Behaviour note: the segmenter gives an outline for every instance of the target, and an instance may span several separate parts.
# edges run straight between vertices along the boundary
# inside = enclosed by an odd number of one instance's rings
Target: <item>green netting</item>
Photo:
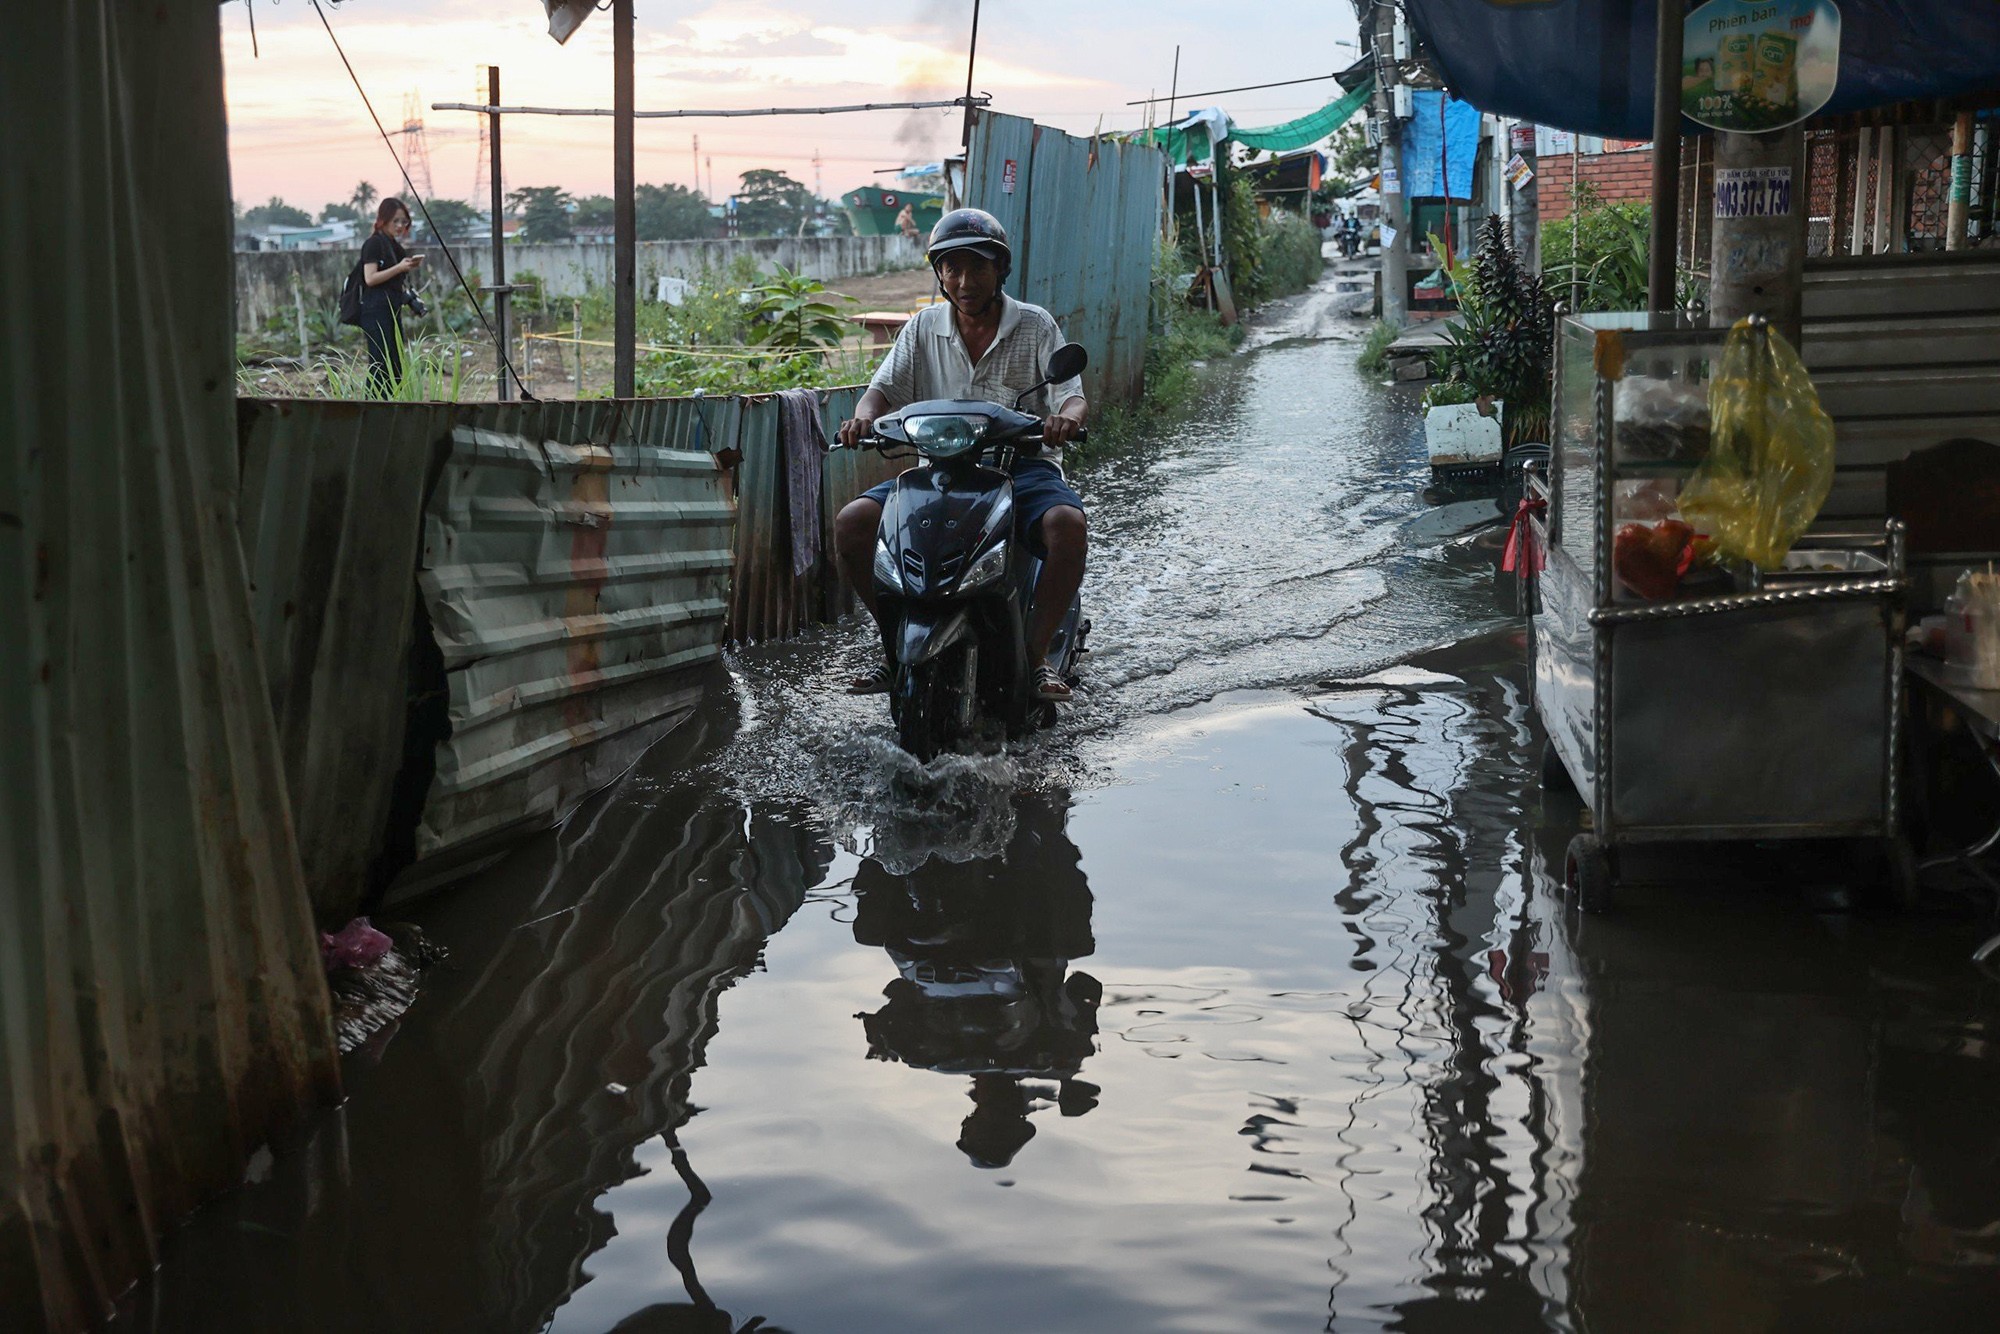
[[[1243,129],[1232,126],[1230,138],[1250,148],[1274,152],[1283,152],[1306,147],[1331,135],[1367,104],[1374,91],[1373,77],[1343,97],[1303,117],[1264,129]]]
[[[1227,138],[1261,151],[1284,152],[1309,146],[1333,134],[1367,104],[1376,89],[1372,78],[1341,98],[1305,116],[1278,125],[1259,129],[1246,129],[1231,123]],[[1213,152],[1208,127],[1200,122],[1183,122],[1188,128],[1162,127],[1130,135],[1132,143],[1161,148],[1176,165],[1209,162]]]
[[[1131,136],[1131,141],[1142,146],[1154,146],[1163,149],[1170,161],[1177,165],[1208,162],[1212,156],[1212,145],[1206,127],[1198,126],[1195,133],[1176,128],[1164,127],[1138,132]]]

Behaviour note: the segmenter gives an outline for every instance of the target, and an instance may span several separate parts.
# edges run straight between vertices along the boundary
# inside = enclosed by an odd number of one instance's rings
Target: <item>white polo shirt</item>
[[[1065,342],[1055,318],[1040,306],[1019,302],[1003,293],[1001,316],[994,341],[975,367],[956,325],[951,307],[943,302],[922,308],[907,322],[869,384],[885,398],[892,410],[928,399],[983,400],[1014,408],[1018,394],[1041,379],[1050,356]],[[1080,378],[1074,377],[1037,390],[1019,403],[1020,410],[1044,418],[1082,391]]]

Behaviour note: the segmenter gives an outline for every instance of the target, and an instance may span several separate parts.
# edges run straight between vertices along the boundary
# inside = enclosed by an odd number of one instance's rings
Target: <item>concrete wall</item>
[[[740,257],[749,257],[766,273],[780,266],[825,282],[922,265],[924,256],[918,242],[899,236],[747,239],[640,242],[636,248],[640,298],[650,300],[660,275],[693,278],[708,270],[726,269]],[[296,275],[308,307],[332,307],[358,253],[352,250],[236,253],[236,326],[240,332],[253,331],[275,316],[290,320],[294,309],[293,280]],[[550,296],[582,296],[591,286],[610,287],[614,246],[601,244],[562,243],[542,245],[509,245],[506,258],[510,278],[529,272],[542,279]],[[490,245],[453,245],[457,264],[476,288],[491,272]],[[439,247],[428,246],[427,281],[433,288],[455,282]]]

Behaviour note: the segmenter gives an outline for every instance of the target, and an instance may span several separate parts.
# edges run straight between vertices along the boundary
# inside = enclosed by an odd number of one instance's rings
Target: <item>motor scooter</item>
[[[1041,419],[994,402],[967,400],[919,401],[878,419],[859,447],[914,451],[926,464],[903,472],[883,508],[872,569],[879,624],[891,677],[889,700],[901,748],[926,763],[940,753],[988,748],[1054,722],[1055,706],[1035,694],[1027,647],[1034,591],[1043,563],[1015,535],[1011,467],[1020,448],[1040,444]],[[1073,686],[1088,629],[1079,598],[1073,598],[1051,643],[1047,660]],[[1085,349],[1072,342],[1052,354],[1042,381],[1016,397],[1016,404],[1042,386],[1073,378],[1088,364]]]

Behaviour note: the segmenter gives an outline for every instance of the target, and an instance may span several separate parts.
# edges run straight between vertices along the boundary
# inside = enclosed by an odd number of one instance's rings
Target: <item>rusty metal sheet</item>
[[[26,261],[0,263],[8,390],[0,412],[0,990],[0,1329],[71,1332],[107,1322],[117,1297],[158,1263],[161,1238],[200,1202],[240,1181],[252,1150],[340,1089],[327,996],[288,812],[275,726],[258,661],[236,519],[227,160],[217,6],[61,5],[0,43],[0,121],[33,130],[0,143],[0,180],[33,185],[89,224],[49,230]]]
[[[1130,402],[1142,392],[1150,313],[1152,256],[1159,231],[1164,158],[1158,149],[1070,135],[1020,118],[981,112],[977,121],[967,162],[967,202],[994,213],[1009,230],[1016,257],[1010,287],[1022,299],[1045,307],[1055,316],[1068,339],[1085,344],[1092,360],[1085,376],[1086,393],[1095,403]]]
[[[673,437],[686,401],[671,413],[654,405],[646,421],[633,408],[553,407],[543,412],[487,411],[491,419],[514,417],[518,432],[459,425],[426,514],[419,583],[445,669],[449,734],[437,747],[436,768],[415,841],[419,857],[432,856],[514,826],[554,823],[586,795],[611,781],[686,715],[699,697],[704,666],[719,658],[728,603],[733,515],[716,462],[706,453],[610,440],[631,430]]]

